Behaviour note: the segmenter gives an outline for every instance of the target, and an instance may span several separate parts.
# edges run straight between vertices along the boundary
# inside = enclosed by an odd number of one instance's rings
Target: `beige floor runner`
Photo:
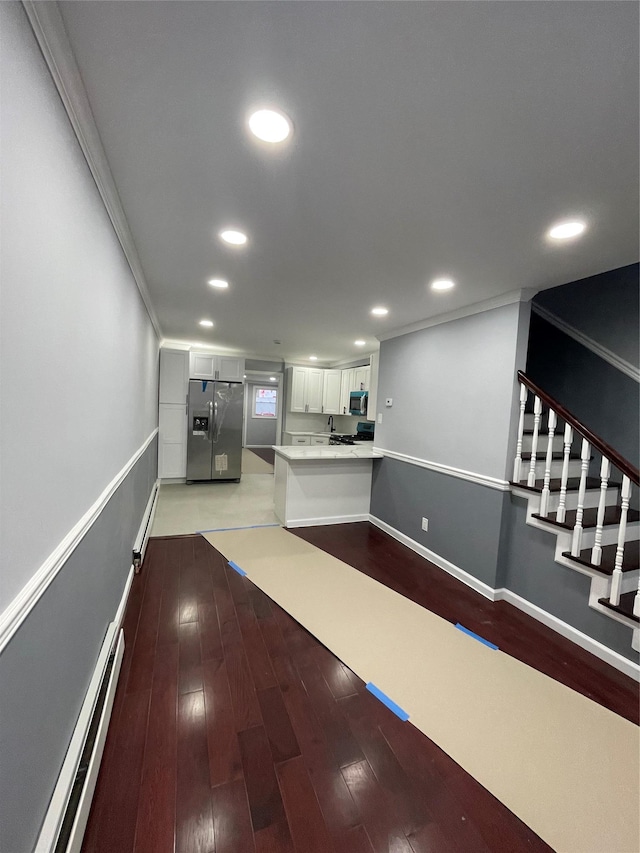
[[[274,474],[274,466],[267,462],[247,448],[243,448],[242,453],[241,472],[247,474]]]
[[[374,684],[410,715],[410,720],[559,853],[636,853],[640,850],[639,779],[640,738],[637,726],[502,652],[492,650],[434,614],[279,527],[205,534],[208,541],[363,679]]]

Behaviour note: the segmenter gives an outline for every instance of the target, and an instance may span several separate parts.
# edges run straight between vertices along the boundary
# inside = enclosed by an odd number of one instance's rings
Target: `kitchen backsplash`
[[[328,431],[328,415],[320,414],[285,413],[284,431],[297,431],[320,432]],[[358,418],[354,416],[349,416],[333,415],[335,431],[337,432],[350,434],[355,432],[357,425]]]

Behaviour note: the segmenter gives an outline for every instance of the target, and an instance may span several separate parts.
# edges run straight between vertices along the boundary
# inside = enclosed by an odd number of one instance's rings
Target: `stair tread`
[[[555,512],[543,517],[538,514],[532,515],[534,517],[565,529],[573,530],[576,521],[577,509],[566,510],[565,521],[561,523],[557,521]],[[619,523],[622,509],[618,506],[610,506],[605,508],[604,523],[605,526],[615,525]],[[596,528],[598,508],[584,508],[582,524],[583,529]],[[627,516],[627,524],[640,520],[640,513],[636,510],[629,510]]]
[[[541,493],[543,489],[544,479],[538,479],[533,487],[526,486],[526,481],[517,483],[511,480],[511,484],[531,491]],[[573,477],[567,479],[567,492],[578,492],[580,483],[580,477]],[[600,489],[601,483],[600,479],[593,477],[586,477],[586,489]],[[554,478],[550,480],[550,492],[560,493],[561,488],[561,478]],[[611,484],[610,487],[615,487],[615,484]]]
[[[536,460],[541,462],[546,460],[546,448],[542,448],[536,455]],[[554,461],[564,460],[564,455],[562,451],[554,451],[551,458]],[[573,452],[569,454],[569,460],[581,460],[581,453]],[[531,453],[527,451],[520,454],[523,461],[531,461]]]
[[[582,550],[578,556],[573,557],[569,551],[563,552],[563,556],[588,567],[607,575],[611,575],[615,567],[615,557],[617,548],[616,544],[602,546],[602,558],[599,566],[594,565],[591,561],[591,549]],[[622,571],[626,572],[640,569],[640,541],[636,540],[632,540],[625,543]]]
[[[628,617],[636,622],[640,623],[640,619],[633,614],[633,609],[636,592],[634,591],[633,591],[620,595],[620,601],[618,605],[614,605],[606,598],[599,599],[599,603],[618,613]]]

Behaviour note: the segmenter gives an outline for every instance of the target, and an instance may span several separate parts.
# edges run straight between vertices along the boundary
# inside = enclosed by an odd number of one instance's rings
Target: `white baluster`
[[[540,515],[545,518],[548,513],[548,507],[550,492],[550,485],[553,447],[553,443],[557,419],[556,413],[550,408],[548,415],[548,441],[547,446],[543,487],[540,505]]]
[[[610,603],[616,606],[619,604],[621,591],[623,574],[622,570],[626,533],[627,515],[629,507],[631,492],[631,481],[627,476],[623,476],[621,492],[621,509],[614,569],[611,586]]]
[[[610,472],[610,463],[608,459],[603,456],[600,471],[601,483],[594,544],[591,555],[591,564],[598,566],[601,564],[602,554],[602,540],[605,510],[606,510],[606,496]]]
[[[529,487],[535,486],[536,475],[535,474],[535,470],[537,447],[542,408],[542,403],[539,397],[536,395],[534,399],[534,422],[529,473],[527,483]]]
[[[561,485],[558,510],[556,516],[557,522],[564,523],[566,515],[566,499],[569,464],[569,460],[573,438],[573,431],[571,425],[565,423],[564,437],[563,460],[563,465],[561,477]]]
[[[640,578],[639,576],[638,585],[638,590],[634,599],[633,614],[638,617],[640,617]]]
[[[520,385],[520,407],[516,453],[514,463],[513,482],[517,483],[520,481],[521,473],[522,452],[525,412],[525,408],[528,395],[528,389],[522,382]]]
[[[590,450],[590,443],[585,439],[583,439],[581,453],[581,471],[576,518],[573,533],[571,552],[571,556],[578,556],[581,549],[581,545],[583,528],[582,521],[583,521],[587,474],[588,474]]]

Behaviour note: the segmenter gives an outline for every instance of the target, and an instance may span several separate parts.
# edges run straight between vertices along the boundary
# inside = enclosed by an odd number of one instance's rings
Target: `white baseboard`
[[[370,520],[370,515],[366,512],[365,514],[347,515],[331,517],[311,518],[288,520],[284,526],[287,528],[317,526],[351,523],[361,522]]]
[[[133,576],[133,565],[130,570],[114,620],[108,626],[93,674],[83,702],[43,824],[34,853],[52,853],[56,848],[59,835],[68,805],[105,672],[112,649],[116,652],[92,753],[67,847],[65,853],[79,853],[89,813],[103,751],[124,650],[124,638],[121,625]]]
[[[141,562],[143,562],[154,519],[158,501],[160,481],[157,478],[153,485],[136,539],[133,546],[134,555],[138,551],[141,555]]]
[[[640,666],[627,658],[610,649],[599,642],[528,601],[510,590],[504,588],[496,590],[496,600],[504,600],[576,644],[635,680],[640,681]]]
[[[124,633],[120,628],[117,634],[117,640],[113,667],[111,672],[94,744],[79,802],[65,853],[80,853],[92,802],[109,726],[120,671],[125,648]]]
[[[640,681],[640,665],[623,656],[513,592],[505,588],[495,589],[478,580],[468,573],[376,517],[369,515],[370,522],[409,548],[492,601],[504,600],[594,655],[635,680]]]
[[[373,515],[369,515],[370,522],[412,550],[470,587],[491,601],[495,601],[495,590],[454,564],[412,539]]]

